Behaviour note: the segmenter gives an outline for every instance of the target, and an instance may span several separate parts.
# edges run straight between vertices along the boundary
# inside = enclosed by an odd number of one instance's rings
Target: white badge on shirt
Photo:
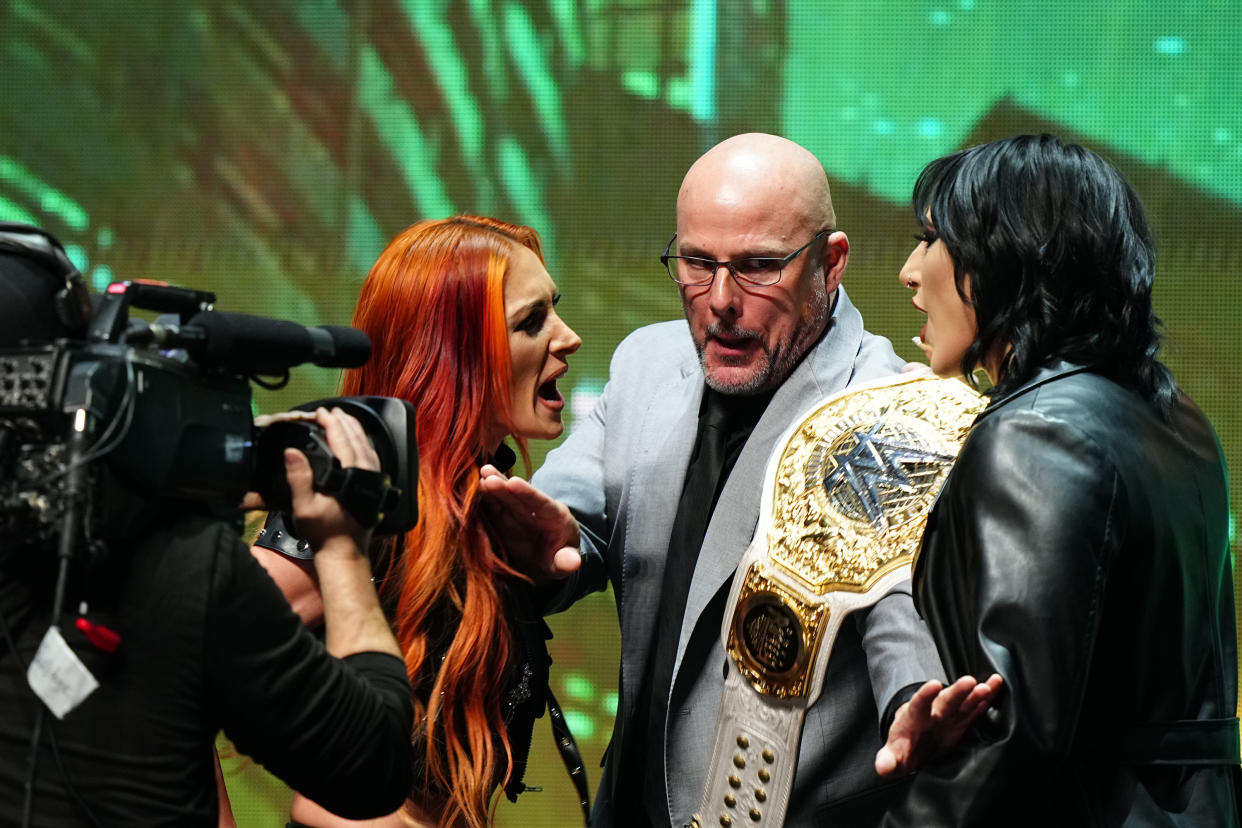
[[[28,684],[54,715],[60,720],[85,700],[100,684],[64,639],[59,629],[53,626],[45,634],[27,671]]]

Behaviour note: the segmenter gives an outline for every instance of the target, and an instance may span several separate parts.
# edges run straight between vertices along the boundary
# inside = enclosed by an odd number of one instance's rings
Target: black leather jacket
[[[1222,448],[1205,416],[1184,396],[1167,422],[1138,394],[1084,368],[1063,363],[1042,371],[1021,389],[993,401],[978,418],[932,511],[914,572],[915,602],[930,625],[949,676],[1002,674],[1006,691],[957,749],[918,775],[904,804],[889,815],[886,825],[938,826],[993,825],[1153,825],[1238,826],[1235,795],[1238,748],[1234,603],[1228,540],[1227,484]]]

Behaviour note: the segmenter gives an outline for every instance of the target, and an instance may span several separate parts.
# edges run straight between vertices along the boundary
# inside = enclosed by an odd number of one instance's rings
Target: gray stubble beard
[[[761,361],[748,379],[735,383],[723,383],[713,378],[707,369],[705,358],[705,338],[708,333],[716,334],[725,330],[717,324],[708,326],[703,341],[693,342],[708,386],[719,393],[727,395],[750,396],[772,390],[784,382],[802,357],[824,330],[831,312],[828,290],[822,279],[814,279],[811,296],[799,325],[785,338],[775,343],[771,350],[764,348]],[[753,337],[752,332],[736,328],[732,333]]]

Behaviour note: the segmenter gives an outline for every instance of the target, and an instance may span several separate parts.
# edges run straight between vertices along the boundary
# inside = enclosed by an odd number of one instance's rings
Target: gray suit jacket
[[[532,481],[537,487],[569,505],[582,526],[583,565],[552,604],[553,612],[611,580],[617,601],[621,635],[620,691],[617,719],[591,824],[611,826],[614,798],[638,795],[634,791],[613,792],[618,762],[644,761],[628,750],[627,729],[647,664],[671,531],[696,432],[704,378],[685,322],[666,322],[639,329],[619,344],[612,361],[610,379],[596,408],[547,459]],[[669,824],[678,828],[688,822],[698,802],[714,737],[726,658],[719,636],[730,579],[757,526],[763,472],[778,436],[814,403],[848,386],[897,372],[902,364],[887,340],[864,332],[861,316],[841,290],[826,334],[777,391],[740,454],[713,512],[691,582],[678,648],[665,730]],[[943,676],[932,640],[914,610],[907,584],[843,627],[834,648],[822,695],[807,714],[787,825],[812,825],[848,800],[875,799],[881,813],[890,787],[873,772],[874,752],[880,747],[879,716],[895,693],[909,684]]]

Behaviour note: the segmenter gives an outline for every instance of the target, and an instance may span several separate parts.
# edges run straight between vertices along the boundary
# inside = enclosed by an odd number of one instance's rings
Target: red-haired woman
[[[417,223],[399,234],[380,255],[363,287],[352,322],[372,339],[373,354],[366,366],[345,373],[343,393],[401,397],[416,404],[419,461],[418,526],[386,549],[392,562],[381,588],[414,688],[416,719],[414,748],[421,770],[404,811],[374,825],[485,826],[496,790],[519,791],[534,718],[543,712],[547,667],[543,621],[529,606],[527,581],[509,564],[501,538],[490,532],[480,512],[479,483],[481,465],[489,463],[508,469],[516,458],[503,441],[510,436],[527,461],[527,439],[552,439],[561,435],[564,400],[556,385],[582,340],[556,314],[558,292],[543,263],[540,240],[535,230],[483,217],[461,216]],[[351,825],[298,796],[290,817],[303,825]],[[316,615],[315,593],[286,589],[297,610],[309,621]]]

